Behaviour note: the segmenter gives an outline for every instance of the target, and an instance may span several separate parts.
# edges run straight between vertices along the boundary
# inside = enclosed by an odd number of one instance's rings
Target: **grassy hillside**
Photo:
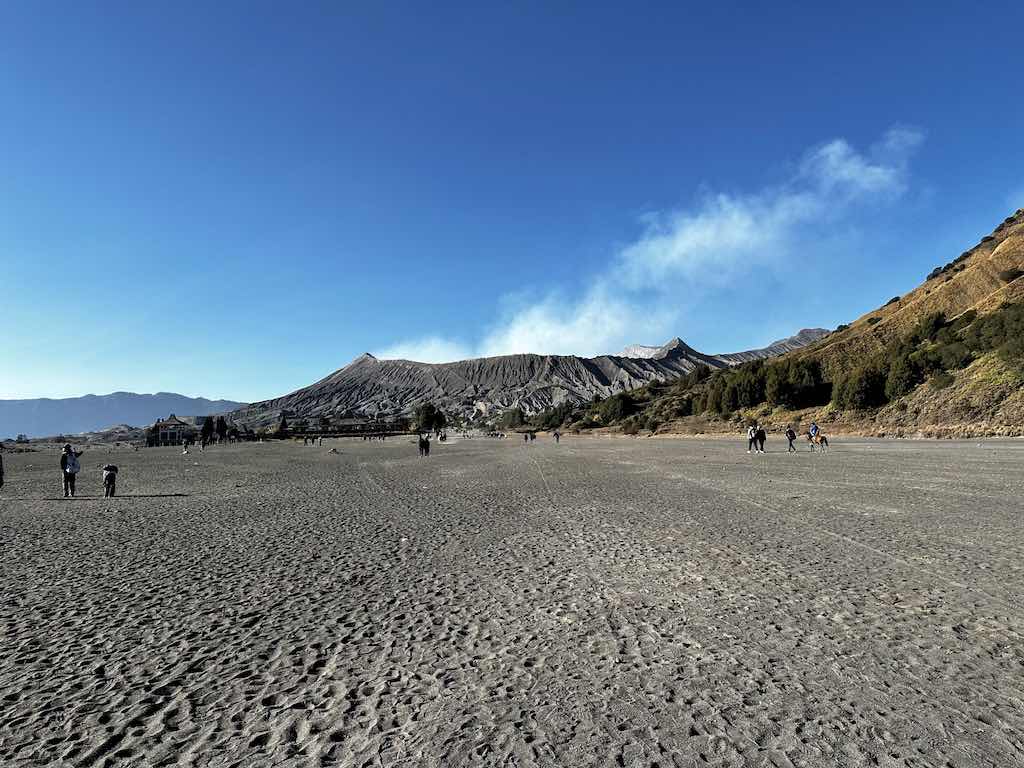
[[[908,334],[924,316],[941,313],[950,320],[971,309],[982,313],[991,311],[1003,303],[1024,301],[1024,281],[1017,279],[1024,271],[1024,208],[1006,219],[988,236],[953,260],[936,267],[917,288],[864,315],[817,343],[795,353],[819,360],[830,377],[839,374],[865,357],[878,353],[892,342]]]
[[[1024,434],[1024,210],[1019,210],[977,245],[949,263],[937,267],[919,287],[866,314],[821,341],[771,361],[758,361],[718,372],[700,369],[670,384],[654,384],[568,411],[547,412],[534,419],[534,426],[549,428],[557,424],[579,429],[610,428],[628,433],[735,431],[753,420],[777,429],[789,424],[804,426],[813,418],[828,429],[872,434],[954,436]]]

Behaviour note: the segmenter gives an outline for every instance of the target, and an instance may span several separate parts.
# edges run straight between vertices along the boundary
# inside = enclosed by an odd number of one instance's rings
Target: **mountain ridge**
[[[428,363],[398,359],[379,359],[366,352],[313,384],[283,396],[249,405],[230,414],[236,422],[252,427],[269,427],[282,418],[370,418],[408,415],[421,403],[431,402],[448,412],[468,418],[479,416],[492,417],[509,408],[519,408],[529,415],[566,402],[581,403],[654,382],[678,378],[702,364],[716,369],[774,354],[766,348],[722,355],[705,355],[676,338],[661,347],[657,358],[602,355],[591,358],[568,355],[521,354],[469,359],[445,363]],[[802,341],[795,336],[785,340],[791,344],[810,343],[809,335]],[[820,330],[810,334],[815,340],[828,332]]]
[[[730,361],[738,360],[743,361],[773,356],[804,347],[829,334],[829,330],[822,328],[802,329],[795,335],[774,341],[764,347],[746,352],[717,354],[711,356]],[[677,336],[660,346],[628,345],[618,356],[640,359],[660,359],[677,347],[681,347],[692,352],[697,352]]]
[[[31,437],[38,437],[99,431],[118,424],[144,426],[172,413],[182,416],[225,414],[247,404],[242,402],[221,399],[193,398],[171,392],[139,393],[119,391],[103,395],[91,394],[69,398],[40,398],[0,400],[0,437],[13,437],[21,433]]]

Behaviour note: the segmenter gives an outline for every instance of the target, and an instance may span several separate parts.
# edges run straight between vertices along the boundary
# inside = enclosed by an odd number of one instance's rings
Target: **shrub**
[[[850,327],[849,324],[839,324],[841,325],[837,326],[834,332],[837,333],[843,331],[844,331]]]
[[[922,374],[920,369],[910,357],[901,357],[893,361],[889,368],[885,384],[885,395],[888,400],[895,400],[911,392],[922,379]]]
[[[944,312],[935,312],[927,315],[919,321],[912,331],[908,340],[910,344],[916,345],[922,341],[935,338],[936,334],[946,325],[946,318]]]
[[[887,302],[886,302],[885,306],[888,306],[899,302],[901,298],[900,296],[894,296]]]
[[[625,393],[619,393],[608,398],[599,405],[598,410],[601,419],[604,424],[610,424],[621,420],[630,414],[632,410],[632,401]]]
[[[929,386],[933,389],[938,390],[946,388],[954,383],[954,378],[949,372],[941,371],[932,376],[928,381]]]
[[[830,385],[824,382],[820,365],[816,359],[781,360],[767,365],[764,390],[768,404],[798,408],[827,403],[831,395]]]
[[[1024,362],[1024,338],[1017,336],[1010,339],[1001,345],[998,350],[999,356],[1006,361],[1012,363]]]
[[[1014,268],[998,272],[999,279],[1006,283],[1010,283],[1024,275],[1024,271]]]
[[[964,343],[957,341],[938,347],[937,349],[941,366],[945,370],[955,370],[968,366],[974,357]]]
[[[690,396],[686,396],[675,401],[674,415],[678,417],[684,417],[693,415],[694,411],[694,401]]]
[[[973,309],[965,311],[955,318],[950,326],[951,330],[958,331],[968,326],[973,323],[977,316],[977,311]]]
[[[863,409],[877,407],[886,403],[885,391],[886,379],[884,374],[879,368],[871,366],[856,369],[837,380],[833,390],[833,400],[837,407],[847,409]]]
[[[964,343],[973,351],[984,352],[1000,348],[1010,340],[1024,336],[1024,304],[1001,306],[997,311],[977,319],[967,328],[963,336]]]
[[[874,325],[880,322],[882,318],[876,317],[869,317],[866,322],[870,325]]]

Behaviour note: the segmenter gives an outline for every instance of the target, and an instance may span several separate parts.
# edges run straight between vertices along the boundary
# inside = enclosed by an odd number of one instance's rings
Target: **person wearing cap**
[[[75,484],[76,476],[81,467],[79,459],[83,452],[74,450],[70,444],[65,444],[62,451],[60,463],[62,473],[63,483],[64,497],[75,497]]]

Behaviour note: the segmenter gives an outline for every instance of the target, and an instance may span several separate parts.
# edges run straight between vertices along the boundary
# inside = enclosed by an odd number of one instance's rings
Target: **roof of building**
[[[170,416],[166,419],[157,420],[154,425],[157,427],[191,427],[193,426],[177,418],[174,414],[170,414]]]

